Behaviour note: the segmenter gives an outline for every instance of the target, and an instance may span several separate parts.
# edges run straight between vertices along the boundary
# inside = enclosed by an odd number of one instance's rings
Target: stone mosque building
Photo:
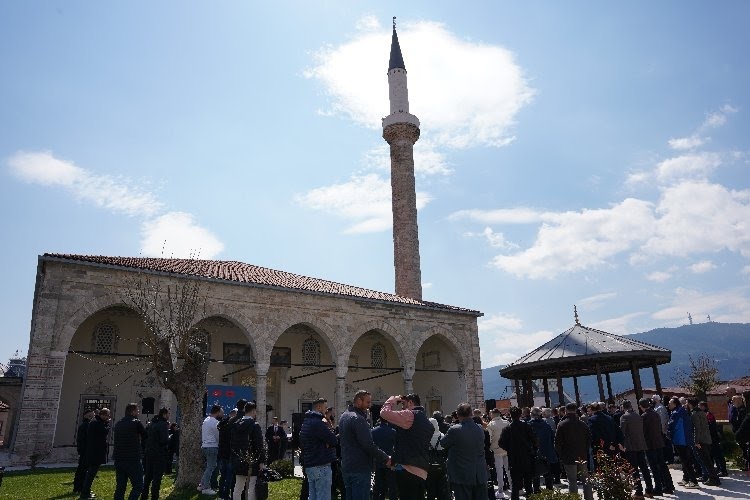
[[[305,411],[317,397],[327,397],[340,415],[356,390],[364,387],[373,394],[374,412],[392,394],[417,392],[428,410],[452,411],[461,401],[484,407],[477,325],[478,311],[422,300],[413,152],[413,146],[419,137],[419,120],[409,112],[407,75],[394,24],[388,72],[390,113],[383,121],[383,138],[390,144],[395,278],[395,295],[232,261],[226,261],[47,254],[39,256],[32,315],[30,345],[19,416],[9,463],[70,461],[76,455],[75,434],[83,409],[106,406],[113,410],[113,418],[120,419],[127,403],[150,400],[155,407],[177,407],[173,394],[162,388],[150,368],[149,350],[141,340],[145,326],[134,311],[123,305],[122,292],[128,277],[140,272],[171,279],[201,280],[206,302],[205,314],[198,324],[210,332],[210,358],[207,385],[252,386],[259,408],[270,408],[268,414],[258,414],[261,425],[274,414],[291,422],[293,414]]]

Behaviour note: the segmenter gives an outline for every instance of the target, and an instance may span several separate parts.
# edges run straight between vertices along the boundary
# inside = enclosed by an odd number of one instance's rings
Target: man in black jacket
[[[91,491],[91,487],[98,471],[99,466],[107,462],[107,457],[108,449],[107,438],[110,428],[110,410],[107,408],[102,408],[92,420],[90,421],[86,431],[86,463],[87,465],[86,476],[81,489],[80,499],[86,499],[95,498]]]
[[[248,402],[244,408],[244,414],[241,419],[232,424],[230,431],[230,445],[232,465],[235,475],[235,485],[232,499],[240,500],[246,489],[246,500],[256,500],[256,483],[258,475],[265,466],[266,459],[262,429],[255,419],[257,406],[255,402]]]
[[[158,500],[161,483],[167,464],[168,454],[169,431],[168,430],[169,409],[165,408],[161,408],[158,413],[152,420],[146,429],[145,453],[144,462],[145,475],[143,491],[140,499],[145,500],[148,498],[149,486],[151,486],[151,500]]]
[[[581,421],[577,413],[577,405],[573,403],[568,403],[565,408],[565,416],[558,424],[555,435],[555,447],[568,480],[568,489],[570,493],[577,494],[578,490],[577,479],[580,475],[583,481],[585,500],[593,500],[593,490],[588,478],[587,460],[591,439],[589,428],[585,423]]]
[[[499,442],[500,447],[506,450],[508,455],[512,486],[511,495],[511,500],[519,500],[520,490],[523,485],[527,497],[533,493],[532,478],[534,467],[533,459],[536,453],[535,439],[531,426],[521,419],[522,410],[515,406],[510,408],[511,424],[501,431]]]
[[[138,418],[139,408],[136,403],[128,403],[125,409],[125,416],[115,424],[113,432],[114,445],[113,458],[115,466],[116,480],[116,486],[114,494],[114,500],[124,500],[128,479],[132,487],[128,500],[137,500],[143,489],[143,467],[141,459],[142,449],[142,442],[146,435],[144,427]]]
[[[79,455],[78,465],[75,473],[73,485],[73,493],[80,493],[85,479],[87,466],[86,461],[86,436],[88,425],[94,415],[93,409],[88,409],[83,414],[83,419],[77,430],[76,437],[77,451]]]
[[[305,413],[303,423],[299,435],[304,470],[308,483],[309,498],[313,500],[327,500],[331,498],[332,471],[331,464],[336,458],[335,450],[337,443],[336,435],[324,419],[327,400],[320,398],[313,402],[313,408]]]
[[[221,500],[226,500],[230,499],[235,484],[231,456],[231,426],[244,416],[244,408],[247,402],[244,398],[237,401],[234,409],[218,423],[217,427],[219,431],[218,463],[220,474],[218,496]]]

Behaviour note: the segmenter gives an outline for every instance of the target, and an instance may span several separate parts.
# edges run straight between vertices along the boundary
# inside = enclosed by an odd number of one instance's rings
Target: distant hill
[[[666,348],[672,350],[672,363],[658,367],[662,385],[666,387],[676,385],[674,378],[679,369],[687,370],[689,366],[689,356],[707,355],[715,360],[722,380],[728,380],[750,375],[750,323],[723,323],[711,322],[671,328],[660,328],[632,335],[631,337],[640,341]],[[483,368],[483,378],[485,399],[508,397],[508,392],[502,393],[511,382],[499,376],[499,369],[505,365]],[[598,391],[596,377],[584,377],[579,379],[579,389],[584,400],[598,399]],[[611,375],[614,392],[619,392],[632,388],[632,384],[629,372]],[[652,372],[644,368],[640,373],[643,387],[654,387]],[[565,390],[572,395],[572,381],[564,380]]]

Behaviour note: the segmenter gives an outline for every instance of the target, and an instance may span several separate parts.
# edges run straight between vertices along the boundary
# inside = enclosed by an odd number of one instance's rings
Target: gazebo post
[[[518,379],[514,379],[515,388],[516,392],[516,398],[517,402],[516,403],[518,407],[522,407],[522,395],[521,390],[520,383]]]
[[[561,406],[565,404],[564,399],[563,387],[561,374],[558,372],[556,377],[557,381],[558,393],[558,397],[559,403]]]
[[[549,391],[548,380],[545,376],[545,378],[543,378],[543,383],[545,402],[545,406],[547,407],[551,407],[550,396]]]
[[[614,401],[614,397],[612,387],[610,372],[605,374],[606,379],[607,389],[609,400],[608,398],[609,403]]]
[[[529,379],[526,379],[526,397],[525,406],[532,407],[534,404],[533,387],[533,383],[531,378],[527,378]]]
[[[581,401],[579,392],[578,381],[576,376],[573,377],[575,396],[577,405],[579,406],[581,405]]]
[[[640,400],[643,396],[640,377],[638,368],[635,361],[631,361],[630,364],[631,373],[636,397],[637,400]]]
[[[603,384],[601,372],[601,368],[599,363],[596,363],[595,367],[596,369],[597,378],[600,400],[600,401],[604,401],[605,400]]]
[[[662,388],[657,364],[655,361],[652,367],[654,378],[656,391],[659,396],[661,397],[663,396],[662,392]]]

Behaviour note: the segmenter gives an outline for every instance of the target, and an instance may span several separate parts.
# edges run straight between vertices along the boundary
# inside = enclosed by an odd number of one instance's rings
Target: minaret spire
[[[383,119],[383,136],[390,146],[394,253],[395,283],[396,294],[422,301],[422,294],[417,215],[413,147],[420,134],[418,118],[409,113],[409,104],[406,71],[396,30],[395,17],[394,17],[388,74],[390,114]]]

